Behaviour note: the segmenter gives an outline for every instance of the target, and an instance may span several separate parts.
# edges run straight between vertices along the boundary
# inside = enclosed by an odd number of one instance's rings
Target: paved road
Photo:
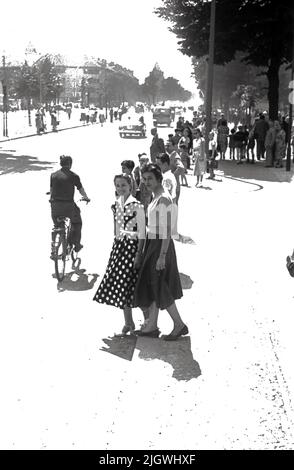
[[[230,162],[222,164],[216,181],[206,180],[205,185],[211,189],[182,188],[179,225],[181,234],[194,240],[196,244],[176,243],[178,262],[184,288],[184,296],[178,304],[183,317],[189,326],[190,336],[171,344],[156,339],[115,339],[112,334],[122,326],[122,314],[113,308],[96,304],[91,299],[104,271],[112,242],[112,218],[110,207],[113,196],[112,179],[123,159],[136,159],[138,152],[148,151],[149,140],[119,139],[116,124],[102,128],[95,126],[2,144],[0,156],[0,190],[2,221],[0,348],[2,389],[0,440],[3,449],[293,449],[293,413],[294,379],[292,369],[293,281],[287,274],[284,260],[293,244],[293,222],[288,215],[293,193],[293,185],[280,182],[276,171],[265,172],[261,165],[237,167]],[[58,167],[58,158],[63,152],[74,157],[74,170],[78,172],[92,202],[82,208],[84,222],[82,263],[79,271],[70,271],[60,286],[54,278],[52,262],[49,258],[51,225],[47,192],[50,173]],[[171,330],[171,322],[164,311],[160,317],[159,328],[165,333]],[[141,322],[141,313],[135,310],[136,324]],[[164,137],[168,130],[159,130]]]

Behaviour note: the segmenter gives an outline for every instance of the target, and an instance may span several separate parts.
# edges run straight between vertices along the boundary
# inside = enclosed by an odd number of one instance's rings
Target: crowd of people
[[[150,155],[139,153],[137,165],[133,160],[122,160],[120,168],[114,178],[114,202],[111,207],[114,223],[114,240],[105,273],[93,299],[99,303],[115,306],[124,312],[124,324],[121,335],[131,334],[159,338],[158,317],[160,310],[167,310],[173,322],[173,330],[168,334],[161,337],[167,341],[173,341],[188,333],[188,329],[179,312],[175,302],[183,296],[174,243],[174,239],[179,239],[177,223],[181,186],[187,186],[187,172],[193,168],[195,187],[201,187],[205,172],[209,173],[209,178],[214,178],[218,153],[221,160],[225,159],[229,149],[229,158],[240,164],[245,157],[247,161],[255,162],[255,150],[257,160],[266,159],[266,166],[282,166],[287,138],[286,120],[273,122],[260,115],[249,130],[241,124],[230,129],[223,114],[209,134],[208,155],[203,135],[205,120],[200,120],[195,113],[191,124],[180,116],[173,134],[169,134],[166,143],[159,137],[157,128],[151,129],[152,140],[150,147]],[[81,217],[73,198],[75,186],[85,199],[89,200],[78,175],[71,171],[72,159],[64,156],[61,159],[61,170],[51,175],[51,198],[52,218],[56,228],[58,215],[68,215],[72,219],[74,231],[73,243],[77,252],[81,250]],[[136,330],[132,312],[133,307],[139,307],[142,311],[143,326]]]
[[[212,129],[209,136],[209,155],[206,157],[211,159],[211,152],[221,160],[228,158],[232,160],[236,160],[236,164],[241,164],[245,161],[248,163],[255,163],[256,160],[260,161],[265,160],[265,167],[272,167],[283,168],[283,160],[286,155],[290,136],[289,121],[288,117],[284,116],[276,120],[270,120],[266,114],[260,113],[249,126],[245,124],[232,122],[228,123],[223,113],[218,120],[214,119]],[[205,129],[205,118],[194,111],[192,122],[185,121],[181,116],[176,123],[176,141],[184,135],[195,138],[199,133],[203,136]],[[292,136],[290,152],[294,155],[294,136]],[[187,160],[185,153],[182,157],[183,163]]]

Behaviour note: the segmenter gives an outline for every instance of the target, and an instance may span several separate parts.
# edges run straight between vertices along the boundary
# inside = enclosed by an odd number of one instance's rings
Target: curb
[[[0,143],[3,143],[11,141],[16,140],[27,138],[35,136],[46,135],[52,133],[64,131],[77,128],[91,126],[89,125],[93,126],[94,125],[89,123],[88,124],[80,125],[69,127],[63,128],[56,131],[49,131],[43,134],[39,134],[35,133],[27,135],[9,138],[8,138],[4,140],[0,140]],[[97,122],[93,124],[98,124]]]

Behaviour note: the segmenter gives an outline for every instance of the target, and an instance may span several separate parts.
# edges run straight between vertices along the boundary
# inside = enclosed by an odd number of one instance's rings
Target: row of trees
[[[256,95],[267,94],[270,117],[274,119],[278,117],[279,103],[279,86],[281,70],[283,83],[287,82],[285,69],[292,61],[292,53],[294,22],[294,4],[289,0],[216,0],[215,51],[214,61],[216,65],[215,86],[215,93],[220,95],[225,103],[234,98],[233,94],[239,85],[256,87]],[[208,54],[209,44],[210,12],[211,3],[203,0],[162,0],[163,6],[156,9],[156,14],[171,24],[170,30],[177,35],[180,50],[193,59],[194,72],[199,84],[199,88],[204,91],[203,78],[205,62]]]
[[[6,64],[6,68],[0,72],[0,79],[5,80],[10,97],[24,100],[25,107],[42,104],[63,101],[81,101],[84,106],[92,104],[98,105],[102,107],[117,106],[124,102],[134,103],[139,100],[153,105],[159,101],[171,99],[185,101],[191,98],[191,93],[185,90],[174,77],[165,78],[157,63],[141,86],[131,70],[125,68],[118,64],[98,58],[85,57],[84,63],[77,66],[66,64],[66,60],[62,56],[47,54],[36,59],[35,49],[31,47],[32,55],[36,60],[26,60],[21,64]]]

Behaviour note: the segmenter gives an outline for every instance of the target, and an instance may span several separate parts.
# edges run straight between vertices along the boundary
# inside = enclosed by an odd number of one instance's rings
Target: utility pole
[[[286,171],[290,171],[291,169],[291,143],[292,135],[293,113],[293,101],[290,97],[289,100],[289,122],[288,124],[289,128],[288,135],[287,150],[286,167]],[[294,15],[293,11],[291,11],[292,17],[292,54],[291,75],[291,80],[289,84],[289,88],[294,88],[294,28]],[[294,91],[290,94],[293,96]],[[294,161],[294,154],[293,156],[293,163]]]
[[[205,153],[208,158],[209,152],[209,134],[211,130],[212,126],[212,120],[211,116],[212,108],[213,83],[214,61],[214,54],[215,32],[215,27],[216,5],[216,0],[211,0],[210,21],[209,47],[209,52],[207,74],[207,78],[205,104],[205,113],[206,117],[205,128]]]
[[[8,137],[8,122],[7,118],[8,108],[7,84],[6,67],[6,62],[5,55],[2,56],[3,76],[3,83],[2,81],[3,89],[3,135],[4,137]]]

